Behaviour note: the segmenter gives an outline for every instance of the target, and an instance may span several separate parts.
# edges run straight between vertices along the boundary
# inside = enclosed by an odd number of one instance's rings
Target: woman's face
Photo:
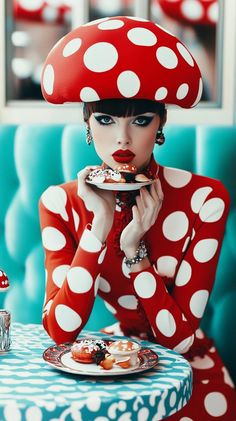
[[[113,169],[120,163],[132,162],[140,170],[148,164],[154,147],[156,134],[160,125],[161,121],[160,117],[154,112],[146,112],[138,115],[125,117],[118,117],[111,115],[98,112],[95,112],[91,114],[88,122],[91,130],[95,148],[98,155],[107,165]]]

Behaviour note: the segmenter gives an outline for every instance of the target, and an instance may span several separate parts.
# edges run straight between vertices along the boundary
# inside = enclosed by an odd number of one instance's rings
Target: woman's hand
[[[98,168],[98,166],[88,166],[81,170],[78,174],[78,188],[77,192],[79,197],[81,197],[85,204],[86,208],[94,214],[94,218],[92,223],[92,227],[91,231],[96,235],[99,240],[103,243],[105,242],[108,235],[112,226],[113,222],[115,207],[115,196],[113,192],[105,190],[101,190],[96,187],[93,188],[90,184],[86,183],[86,179],[91,170]]]
[[[140,195],[136,197],[136,204],[132,208],[132,212],[133,218],[129,224],[125,227],[121,235],[120,240],[120,244],[121,250],[123,250],[127,258],[131,258],[133,257],[139,245],[140,241],[144,235],[151,227],[155,222],[157,218],[162,205],[163,197],[163,193],[161,187],[160,181],[158,179],[151,185],[150,192],[144,187],[140,189]]]

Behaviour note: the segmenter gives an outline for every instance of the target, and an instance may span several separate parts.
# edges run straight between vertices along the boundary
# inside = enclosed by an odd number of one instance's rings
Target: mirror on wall
[[[71,29],[74,9],[78,13],[78,1],[85,7],[86,2],[81,2],[81,0],[5,0],[6,20],[6,102],[13,101],[32,101],[42,100],[40,81],[43,63],[49,51],[56,42]],[[161,25],[166,29],[180,37],[193,53],[202,71],[204,82],[204,88],[202,100],[211,103],[220,103],[220,91],[219,87],[220,71],[218,64],[220,61],[218,55],[220,38],[219,23],[222,18],[223,7],[221,5],[221,0],[149,0],[149,13],[150,19]],[[106,16],[121,15],[134,15],[136,0],[87,0],[88,20],[98,19]]]

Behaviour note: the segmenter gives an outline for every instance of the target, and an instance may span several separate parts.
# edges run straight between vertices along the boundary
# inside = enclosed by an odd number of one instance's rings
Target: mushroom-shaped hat
[[[4,292],[4,291],[8,290],[9,286],[9,282],[8,278],[6,274],[3,270],[0,269],[0,292]]]
[[[70,20],[71,10],[70,2],[63,0],[58,0],[56,3],[55,0],[14,0],[13,5],[14,16],[16,20],[24,20],[40,22],[47,23],[62,23],[65,21]]]
[[[188,50],[178,38],[171,34],[155,23],[144,19],[132,17],[118,16],[92,21],[73,30],[61,39],[51,50],[46,60],[42,75],[42,90],[44,98],[49,102],[56,104],[71,102],[89,102],[112,98],[120,98],[145,99],[177,105],[184,108],[191,108],[199,102],[202,92],[202,80],[198,65]]]
[[[180,22],[187,23],[187,24],[210,25],[212,26],[215,25],[218,19],[218,9],[219,5],[217,0],[155,0],[161,7],[164,13],[168,16]]]

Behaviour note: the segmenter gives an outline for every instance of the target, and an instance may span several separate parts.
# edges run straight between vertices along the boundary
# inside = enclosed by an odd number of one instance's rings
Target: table
[[[46,363],[42,358],[43,351],[53,344],[41,325],[13,323],[11,332],[12,340],[11,351],[0,355],[0,420],[7,421],[60,421],[105,421],[109,420],[118,421],[157,421],[163,419],[181,409],[187,402],[191,396],[192,384],[192,372],[190,364],[178,353],[147,341],[140,341],[142,345],[155,351],[159,356],[159,364],[154,368],[148,371],[129,376],[109,377],[96,378],[65,373],[57,370]],[[94,335],[105,337],[102,333],[83,331],[80,337]]]

